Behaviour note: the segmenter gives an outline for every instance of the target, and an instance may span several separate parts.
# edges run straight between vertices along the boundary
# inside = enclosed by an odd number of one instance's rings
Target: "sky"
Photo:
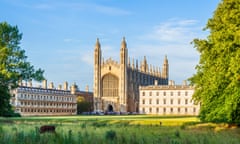
[[[0,22],[6,21],[11,25],[16,26],[23,35],[20,46],[25,50],[29,61],[37,68],[45,69],[44,75],[49,83],[54,82],[55,87],[67,81],[70,85],[76,83],[80,90],[84,90],[87,84],[92,92],[93,86],[93,55],[96,39],[99,38],[101,44],[102,54],[105,60],[109,58],[119,61],[120,49],[120,45],[123,37],[125,37],[127,42],[128,54],[132,63],[132,59],[140,61],[146,56],[148,64],[162,67],[165,54],[168,58],[169,66],[169,79],[174,80],[176,84],[182,84],[182,81],[187,79],[195,73],[195,67],[198,63],[199,58],[199,54],[191,43],[195,37],[203,39],[207,37],[209,33],[203,30],[209,18],[211,18],[221,0],[122,0],[39,0],[35,1],[25,0],[0,0]],[[37,86],[42,83],[36,83]]]

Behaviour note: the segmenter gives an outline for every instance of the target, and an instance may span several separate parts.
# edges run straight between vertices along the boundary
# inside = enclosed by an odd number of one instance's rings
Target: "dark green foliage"
[[[86,123],[83,123],[80,125],[82,129],[85,129],[86,127]]]
[[[84,112],[90,112],[91,111],[90,107],[91,109],[91,103],[86,101],[80,101],[82,102],[77,102],[77,114],[82,114]]]
[[[107,140],[114,140],[116,137],[116,132],[112,130],[108,130],[107,132],[106,130],[105,137]]]
[[[209,36],[205,39],[194,39],[193,43],[195,47],[200,53],[200,59],[199,63],[196,67],[197,72],[190,80],[195,86],[196,90],[193,97],[197,102],[201,103],[200,118],[204,121],[220,122],[235,123],[240,123],[240,55],[240,0],[223,0],[218,6],[212,18],[208,20],[205,30],[209,30],[210,32]]]
[[[95,127],[103,127],[107,126],[107,123],[103,121],[96,121],[92,123],[92,126]]]
[[[19,31],[17,27],[18,26],[12,26],[5,22],[1,22],[3,23],[0,23],[0,116],[10,115],[14,112],[13,111],[10,104],[9,103],[11,96],[9,92],[12,88],[16,88],[19,80],[29,80],[33,79],[38,80],[42,80],[43,78],[43,70],[40,69],[36,70],[34,68],[28,61],[27,63],[27,57],[24,50],[20,48],[19,43],[20,45],[20,40],[22,39],[22,35]]]
[[[180,138],[180,134],[179,130],[176,130],[174,133],[177,138]]]
[[[5,85],[0,85],[0,116],[7,116],[8,114],[12,114],[13,112],[11,108],[11,106],[9,102],[9,100],[11,97],[10,93],[9,92],[9,88]]]

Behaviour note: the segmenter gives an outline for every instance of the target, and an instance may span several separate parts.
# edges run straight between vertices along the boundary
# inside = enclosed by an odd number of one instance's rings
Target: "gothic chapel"
[[[121,43],[120,54],[120,62],[115,61],[110,58],[104,61],[102,57],[101,45],[100,44],[99,39],[97,39],[94,52],[94,111],[113,112],[139,112],[139,86],[143,86],[152,85],[156,82],[160,85],[168,85],[168,78],[169,68],[168,61],[166,55],[163,63],[162,72],[159,67],[155,67],[148,64],[145,55],[143,60],[140,64],[140,68],[138,65],[138,61],[134,62],[134,60],[130,64],[130,57],[128,60],[128,51],[126,42],[124,37]]]

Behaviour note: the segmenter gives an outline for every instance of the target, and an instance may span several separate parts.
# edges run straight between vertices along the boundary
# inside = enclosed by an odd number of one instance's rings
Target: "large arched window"
[[[108,74],[104,76],[102,80],[102,96],[105,97],[113,97],[118,96],[118,86],[119,86],[118,82],[118,78],[115,76],[111,74]]]

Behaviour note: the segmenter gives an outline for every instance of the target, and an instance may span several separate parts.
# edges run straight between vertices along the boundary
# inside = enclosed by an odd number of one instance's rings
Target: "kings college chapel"
[[[104,61],[102,55],[101,46],[98,38],[97,39],[94,52],[94,111],[111,112],[139,112],[139,86],[143,86],[152,85],[157,82],[159,86],[160,85],[168,85],[168,78],[169,68],[168,61],[166,55],[163,63],[162,70],[158,67],[153,66],[148,64],[145,55],[143,61],[140,62],[140,66],[138,66],[138,61],[134,62],[134,60],[130,63],[130,58],[128,58],[128,51],[126,42],[124,37],[120,48],[120,61],[118,62],[110,58]]]

